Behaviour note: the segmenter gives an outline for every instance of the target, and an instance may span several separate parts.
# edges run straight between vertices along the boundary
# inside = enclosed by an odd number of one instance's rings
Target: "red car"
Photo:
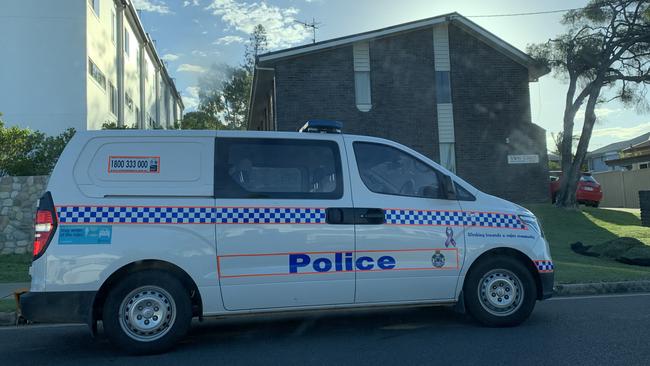
[[[592,177],[591,173],[583,172],[577,187],[576,196],[577,203],[588,205],[586,206],[598,207],[603,196],[600,184]],[[553,204],[555,203],[557,194],[560,188],[560,178],[562,174],[561,172],[551,172],[550,181],[550,192]]]

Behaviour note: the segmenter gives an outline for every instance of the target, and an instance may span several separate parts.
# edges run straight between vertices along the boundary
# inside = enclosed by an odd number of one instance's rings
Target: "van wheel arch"
[[[543,290],[540,276],[533,260],[521,251],[507,247],[500,247],[498,248],[494,248],[483,253],[477,258],[473,262],[470,266],[463,280],[463,284],[461,284],[461,289],[464,285],[464,281],[467,279],[468,275],[478,264],[487,259],[499,256],[511,257],[516,259],[523,264],[524,264],[534,278],[536,287],[536,295],[538,300],[543,299]]]
[[[158,260],[140,260],[125,265],[117,270],[106,279],[98,291],[93,301],[92,311],[89,321],[93,333],[96,329],[96,322],[102,318],[103,307],[107,296],[114,284],[124,278],[137,272],[154,269],[168,272],[180,280],[186,289],[188,289],[192,306],[192,316],[202,316],[203,310],[203,305],[201,295],[195,282],[183,269],[169,262]]]

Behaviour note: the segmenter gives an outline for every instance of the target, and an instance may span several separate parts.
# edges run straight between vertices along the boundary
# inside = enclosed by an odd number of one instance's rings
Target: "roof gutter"
[[[252,114],[253,108],[255,104],[255,99],[256,95],[259,71],[266,71],[275,72],[275,68],[267,67],[263,67],[257,66],[257,62],[254,69],[253,79],[251,85],[251,90],[249,98],[249,104],[247,116],[247,130],[250,130],[252,121]],[[258,61],[259,63],[259,58]]]

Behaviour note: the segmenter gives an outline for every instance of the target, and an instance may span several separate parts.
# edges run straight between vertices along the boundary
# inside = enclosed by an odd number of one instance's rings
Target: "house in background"
[[[386,28],[260,55],[254,75],[247,127],[252,130],[296,131],[307,119],[330,119],[342,121],[344,133],[378,136],[403,143],[445,166],[483,191],[519,202],[548,201],[548,169],[545,131],[531,122],[529,83],[550,72],[524,53],[457,13],[453,13]]]
[[[633,170],[648,169],[650,166],[650,140],[646,140],[646,141],[636,144],[621,151],[619,158],[606,161],[606,164],[611,167],[621,167],[625,170]]]
[[[103,123],[111,122],[142,128],[168,128],[181,118],[184,106],[180,96],[151,39],[144,29],[131,0],[75,0],[55,1],[33,0],[2,0],[0,4],[0,49],[4,51],[0,61],[0,110],[6,123],[40,130],[50,134],[57,134],[69,127],[84,130],[100,129]]]
[[[642,163],[637,162],[630,164],[608,164],[608,161],[613,160],[618,160],[621,156],[622,152],[626,149],[636,145],[641,144],[650,140],[650,132],[632,139],[614,143],[608,145],[600,148],[588,153],[587,156],[588,170],[592,172],[599,172],[619,170],[631,170],[634,168],[634,164],[637,164],[637,170]]]

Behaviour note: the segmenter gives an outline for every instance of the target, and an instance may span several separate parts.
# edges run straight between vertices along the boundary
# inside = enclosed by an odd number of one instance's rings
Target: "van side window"
[[[413,156],[393,147],[375,143],[355,142],[353,146],[359,173],[363,182],[369,190],[376,193],[405,196],[443,199],[441,186],[437,171],[428,165]]]
[[[229,138],[217,138],[215,162],[215,194],[217,198],[258,198],[281,199],[340,199],[343,193],[342,173],[339,148],[335,142],[330,141],[287,139]]]

